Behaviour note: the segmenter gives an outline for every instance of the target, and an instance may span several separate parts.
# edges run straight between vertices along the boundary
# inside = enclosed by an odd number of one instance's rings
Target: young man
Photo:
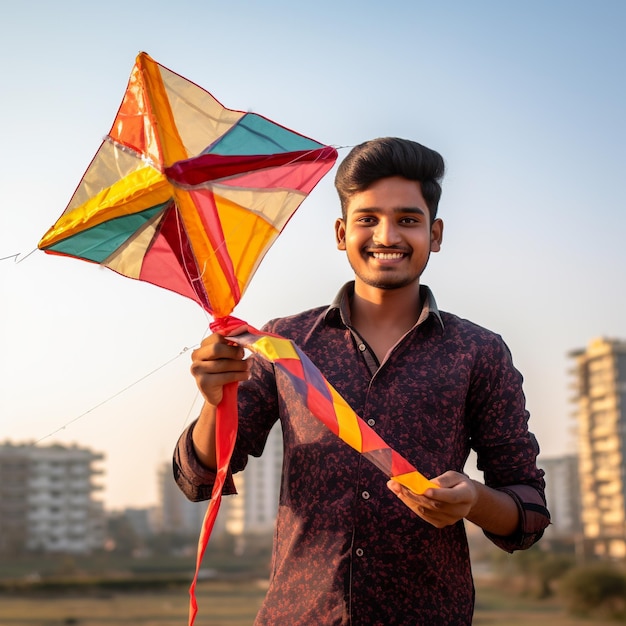
[[[335,181],[343,211],[335,226],[338,249],[345,251],[356,278],[342,288],[333,304],[269,323],[265,329],[294,340],[352,407],[390,446],[441,487],[416,495],[392,481],[319,423],[274,372],[272,365],[255,356],[244,361],[242,349],[213,334],[193,354],[192,372],[206,401],[200,416],[182,435],[174,456],[176,482],[190,499],[209,498],[215,474],[215,412],[224,384],[239,380],[239,433],[231,464],[232,473],[244,469],[249,455],[260,456],[271,427],[280,419],[284,442],[284,462],[270,586],[256,623],[276,625],[464,625],[472,622],[474,592],[463,519],[477,523],[494,543],[508,551],[527,548],[540,538],[550,519],[545,506],[543,472],[536,467],[537,443],[528,429],[521,375],[515,370],[507,347],[498,335],[437,308],[432,292],[419,281],[431,253],[440,251],[444,224],[436,216],[445,164],[439,154],[414,142],[387,137],[356,146],[340,165]],[[486,484],[471,480],[462,472],[471,447],[475,450]],[[230,479],[224,493],[235,492]]]

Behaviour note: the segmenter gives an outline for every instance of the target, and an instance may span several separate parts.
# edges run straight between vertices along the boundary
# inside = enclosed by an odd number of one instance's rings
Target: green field
[[[4,593],[0,598],[0,625],[5,626],[97,626],[131,624],[139,626],[179,626],[187,623],[188,609],[188,593],[184,586],[176,585],[156,590],[125,592],[88,589],[80,593],[76,591],[54,592],[49,591]],[[575,619],[567,615],[557,600],[538,601],[511,594],[488,583],[477,583],[477,608],[474,622],[476,626],[609,626],[615,626],[615,622]],[[199,612],[196,622],[197,626],[250,626],[265,592],[266,582],[261,580],[240,580],[236,581],[207,581],[199,584],[197,593]]]
[[[180,626],[188,623],[189,589],[193,576],[193,560],[190,556],[135,558],[105,554],[86,557],[70,557],[36,556],[0,559],[0,626]],[[228,547],[221,551],[214,547],[197,588],[199,610],[196,626],[248,626],[252,624],[267,587],[269,551],[265,549],[244,557],[235,557]],[[477,596],[474,626],[616,626],[616,622],[602,621],[595,616],[586,620],[569,616],[558,593],[540,601],[532,590],[535,576],[520,577],[518,569],[511,567],[514,562],[507,558],[503,567],[475,567]]]
[[[4,595],[0,600],[0,625],[5,626],[96,626],[130,624],[141,626],[179,626],[188,622],[188,592],[183,586],[155,591],[128,592],[105,592],[90,591],[86,593],[66,592],[62,594],[45,593]],[[264,595],[264,584],[253,581],[223,583],[219,582],[201,583],[196,592],[199,610],[196,622],[199,626],[209,625],[240,626],[251,624]]]

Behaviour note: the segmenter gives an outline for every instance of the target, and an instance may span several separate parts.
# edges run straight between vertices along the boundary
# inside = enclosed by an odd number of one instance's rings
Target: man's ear
[[[346,234],[345,223],[342,218],[338,218],[335,223],[335,232],[337,247],[338,250],[346,250],[345,241],[345,232]]]
[[[441,219],[437,218],[434,221],[431,227],[431,239],[430,252],[440,252],[443,236],[444,224]]]

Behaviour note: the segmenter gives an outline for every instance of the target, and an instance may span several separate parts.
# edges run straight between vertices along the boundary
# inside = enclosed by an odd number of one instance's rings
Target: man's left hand
[[[468,516],[479,497],[478,485],[465,474],[453,471],[448,471],[431,480],[440,487],[436,489],[430,488],[420,495],[416,494],[394,480],[389,480],[387,484],[390,490],[397,495],[400,500],[420,517],[437,528],[441,528],[451,525]]]

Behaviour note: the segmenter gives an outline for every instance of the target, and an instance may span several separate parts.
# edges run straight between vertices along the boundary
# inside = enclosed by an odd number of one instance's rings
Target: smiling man
[[[413,292],[419,287],[419,279],[428,261],[430,252],[438,252],[442,241],[443,224],[440,219],[431,219],[427,203],[422,194],[419,182],[408,180],[398,176],[377,180],[368,188],[354,194],[344,208],[343,217],[336,222],[336,233],[338,248],[347,252],[348,260],[359,281],[375,289],[388,290],[410,287]]]
[[[215,415],[224,384],[239,380],[239,433],[230,468],[233,473],[244,469],[249,455],[260,456],[271,427],[280,419],[284,444],[284,461],[270,585],[256,623],[276,625],[471,625],[475,597],[463,520],[475,522],[495,544],[508,551],[528,548],[540,538],[550,519],[545,507],[543,473],[536,465],[538,445],[529,430],[521,377],[513,365],[509,350],[498,335],[450,313],[439,311],[431,291],[419,282],[431,253],[441,250],[444,223],[436,216],[445,164],[438,153],[408,139],[384,138],[356,146],[339,167],[335,181],[343,212],[334,226],[338,248],[345,251],[356,278],[341,289],[333,304],[267,323],[265,330],[290,338],[302,348],[349,404],[387,443],[439,486],[418,496],[395,482],[382,480],[380,472],[319,423],[277,376],[271,364],[253,356],[245,361],[243,351],[219,335],[210,335],[193,355],[192,372],[206,401],[199,417],[181,436],[174,457],[175,478],[187,497],[196,500],[210,497],[215,471]],[[463,471],[470,449],[474,449],[486,483],[471,480]],[[224,493],[234,493],[232,477],[227,482]]]

